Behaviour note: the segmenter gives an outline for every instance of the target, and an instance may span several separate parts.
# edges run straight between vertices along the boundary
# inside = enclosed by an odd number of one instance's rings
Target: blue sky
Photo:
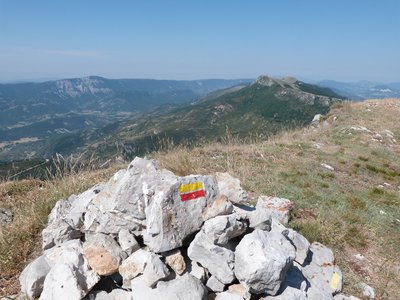
[[[98,75],[113,78],[197,79],[202,78],[253,78],[261,74],[277,76],[290,75],[309,80],[332,79],[346,81],[371,80],[385,82],[400,82],[400,0],[337,0],[333,1],[261,0],[198,0],[120,1],[86,0],[0,0],[0,81],[34,80]]]

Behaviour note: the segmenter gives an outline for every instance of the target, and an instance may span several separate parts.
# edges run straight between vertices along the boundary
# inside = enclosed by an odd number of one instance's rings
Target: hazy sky
[[[198,0],[120,1],[103,0],[0,0],[0,81],[46,79],[98,75],[113,78],[155,78],[178,79],[221,78],[253,78],[263,73],[276,76],[291,75],[310,80],[331,79],[347,81],[370,80],[389,82],[400,81],[400,0],[394,0],[306,0],[302,1],[292,0]]]

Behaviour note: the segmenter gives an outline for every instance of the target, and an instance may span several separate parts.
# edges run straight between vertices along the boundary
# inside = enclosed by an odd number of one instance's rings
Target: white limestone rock
[[[220,215],[227,215],[232,213],[233,211],[233,206],[232,204],[225,195],[218,195],[215,200],[211,205],[207,206],[203,214],[203,220],[205,221]]]
[[[200,280],[202,283],[206,283],[207,279],[207,273],[206,269],[201,266],[196,262],[194,261],[190,261],[190,263],[191,269],[189,273]]]
[[[234,206],[234,211],[240,214],[243,218],[247,218],[249,222],[249,227],[255,229],[259,229],[267,231],[270,231],[271,229],[272,218],[270,213],[266,210],[262,209],[256,209],[255,207],[242,204],[238,204]]]
[[[219,193],[217,183],[213,176],[193,176],[179,177],[167,170],[160,169],[154,161],[138,158],[134,159],[124,174],[119,174],[110,180],[106,188],[99,193],[91,202],[86,213],[84,224],[85,230],[92,232],[100,232],[108,234],[117,234],[123,228],[135,234],[142,232],[145,244],[153,251],[157,253],[168,251],[182,246],[183,240],[191,234],[199,230],[203,222],[202,215],[207,206],[211,205]]]
[[[232,294],[236,294],[240,296],[242,298],[246,300],[250,300],[251,296],[251,293],[249,292],[249,288],[246,284],[242,283],[238,283],[240,284],[233,284],[228,287],[228,292]]]
[[[188,255],[190,259],[201,264],[205,268],[220,281],[225,284],[229,284],[234,281],[235,278],[233,270],[234,264],[234,252],[222,246],[215,245],[203,231],[200,231],[190,245],[188,249]]]
[[[140,246],[135,237],[135,236],[126,229],[121,229],[118,234],[118,242],[121,247],[122,250],[129,255],[131,254],[140,248]]]
[[[240,180],[231,176],[230,174],[226,173],[221,173],[217,172],[215,175],[216,179],[218,183],[218,188],[221,194],[227,196],[228,200],[233,203],[237,204],[242,203],[244,203],[248,201],[248,195],[246,191],[244,191],[240,185]]]
[[[93,200],[88,207],[84,222],[84,227],[86,231],[97,232],[108,234],[117,234],[122,229],[126,229],[133,233],[138,234],[145,228],[146,224],[145,220],[146,218],[145,210],[151,201],[154,194],[165,190],[177,181],[177,177],[173,173],[166,170],[160,170],[155,161],[136,157],[130,164],[126,170],[117,172],[109,181],[106,188],[101,191]]]
[[[230,215],[224,216],[218,216],[211,219],[205,222],[201,230],[208,238],[211,242],[217,245],[226,245],[231,239],[241,235],[246,231],[247,227],[247,223],[239,214],[235,213]]]
[[[63,199],[58,201],[49,215],[48,220],[48,225],[42,232],[42,249],[46,250],[58,244],[71,240],[79,238],[83,235],[81,231],[83,224],[83,217],[89,204],[94,198],[105,186],[105,184],[99,184],[77,196],[73,195],[66,200]]]
[[[213,176],[199,176],[191,175],[179,178],[176,183],[171,185],[166,189],[155,194],[153,200],[146,209],[146,219],[147,227],[143,234],[145,244],[153,251],[158,253],[168,251],[182,246],[184,239],[200,229],[203,222],[203,213],[206,207],[212,203],[218,194],[218,188]]]
[[[85,300],[133,300],[132,292],[121,289],[113,289],[109,294],[105,291],[98,291],[92,292],[85,297]]]
[[[301,265],[303,265],[308,255],[310,247],[310,243],[309,242],[306,238],[296,231],[292,229],[288,228],[287,228],[281,224],[275,221],[273,222],[272,223],[272,230],[274,230],[280,232],[289,239],[294,246],[296,251],[296,255],[295,260],[297,262]]]
[[[185,272],[186,268],[186,265],[185,260],[181,253],[182,252],[178,249],[174,249],[176,250],[173,250],[163,254],[165,258],[166,264],[173,270],[174,270],[176,274],[181,275]]]
[[[42,232],[42,249],[45,250],[62,243],[67,241],[79,238],[83,235],[81,232],[73,227],[68,223],[62,219],[48,225]]]
[[[143,249],[139,249],[126,259],[124,260],[119,268],[119,272],[123,279],[124,286],[126,287],[131,280],[141,274],[142,274],[141,279],[147,286],[152,287],[160,280],[167,277],[170,273],[168,269],[165,265],[161,260],[159,256],[151,252],[147,251]]]
[[[360,300],[360,299],[351,295],[348,296],[343,294],[338,294],[334,296],[333,299],[336,300]]]
[[[88,262],[83,254],[82,246],[78,247],[76,241],[64,247],[60,247],[55,251],[51,251],[59,253],[45,253],[49,260],[53,260],[54,264],[45,279],[43,286],[43,290],[40,296],[40,300],[62,299],[71,300],[82,299],[100,279],[100,276],[94,271],[90,269]]]
[[[287,224],[289,220],[290,212],[294,208],[294,203],[288,199],[273,197],[264,196],[260,196],[257,201],[256,208],[257,210],[260,209],[264,210],[270,214],[272,218],[282,224]]]
[[[310,245],[311,259],[310,263],[305,265],[302,271],[305,278],[309,281],[310,287],[314,289],[319,290],[321,294],[335,294],[340,292],[342,288],[342,274],[339,268],[335,263],[334,256],[332,250],[328,248],[320,243],[315,242]]]
[[[159,299],[168,300],[206,300],[208,294],[207,290],[201,282],[200,280],[189,274],[184,274],[183,276],[179,276],[172,280],[164,282],[162,280],[158,283],[156,288],[152,289],[146,285],[142,277],[138,277],[132,280],[132,286],[131,284],[133,300],[161,300]]]
[[[290,287],[286,287],[279,295],[273,296],[269,296],[259,299],[262,300],[307,300],[307,296],[306,292]]]
[[[151,252],[143,272],[143,278],[149,287],[153,287],[158,281],[167,277],[170,273],[170,272],[164,263],[161,261],[159,256]]]
[[[227,292],[217,293],[215,300],[244,300],[244,298],[237,294],[230,293],[229,291],[225,291]]]
[[[251,292],[257,294],[267,293],[271,295],[276,295],[285,277],[286,273],[291,266],[295,256],[295,249],[287,239],[280,232],[268,232],[257,229],[251,233],[244,236],[236,248],[235,255],[235,274],[238,280],[249,286]]]
[[[143,273],[147,263],[150,259],[151,253],[143,249],[139,249],[136,251],[121,263],[119,267],[119,272],[123,279],[124,286],[129,286],[132,279]]]
[[[186,275],[180,276],[173,280],[164,282],[158,282],[157,289],[162,299],[169,300],[203,300],[207,299],[208,294],[207,290],[202,283],[198,279],[193,276],[189,274],[184,274]]]
[[[225,284],[224,284],[218,280],[215,276],[211,276],[208,280],[206,286],[208,289],[214,292],[222,292],[225,288]]]
[[[83,249],[85,256],[88,260],[90,267],[94,270],[100,275],[110,275],[118,271],[118,269],[125,255],[120,247],[117,243],[111,236],[99,233],[92,234],[87,234],[85,243],[83,245]]]
[[[301,268],[302,270],[302,266],[295,262],[294,261],[293,265],[287,272],[284,280],[282,284],[281,285],[281,290],[283,290],[289,287],[306,292],[309,285],[309,284],[307,280],[302,273]]]
[[[312,286],[307,289],[307,296],[308,300],[333,300],[333,297],[331,293],[325,290],[322,290],[317,287],[319,286]]]
[[[44,255],[37,258],[25,267],[19,278],[22,293],[27,295],[30,298],[38,298],[42,292],[44,281],[51,268],[49,264]]]
[[[374,288],[373,288],[365,283],[360,283],[359,286],[361,289],[364,297],[368,298],[369,299],[375,299],[375,292]]]

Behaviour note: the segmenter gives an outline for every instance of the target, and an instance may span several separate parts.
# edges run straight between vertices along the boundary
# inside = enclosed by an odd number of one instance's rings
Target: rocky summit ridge
[[[29,264],[20,275],[21,297],[48,299],[150,299],[215,299],[220,300],[281,299],[357,299],[341,294],[343,278],[332,251],[318,242],[310,244],[306,238],[294,230],[285,227],[294,204],[291,200],[265,196],[260,196],[255,206],[247,204],[248,196],[240,185],[240,181],[227,173],[217,173],[213,175],[191,175],[180,178],[170,171],[160,168],[155,161],[136,157],[125,170],[120,170],[106,183],[101,183],[82,193],[58,201],[48,217],[48,225],[43,231],[43,253]]]

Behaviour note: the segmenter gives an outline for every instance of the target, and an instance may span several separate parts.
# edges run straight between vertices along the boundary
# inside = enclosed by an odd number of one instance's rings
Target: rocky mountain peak
[[[285,83],[293,84],[297,82],[298,80],[298,79],[292,76],[284,76],[286,77],[282,78],[282,81],[287,82]]]
[[[276,83],[276,80],[271,77],[270,77],[266,75],[261,75],[255,80],[254,84],[257,84],[265,86],[271,86]]]

